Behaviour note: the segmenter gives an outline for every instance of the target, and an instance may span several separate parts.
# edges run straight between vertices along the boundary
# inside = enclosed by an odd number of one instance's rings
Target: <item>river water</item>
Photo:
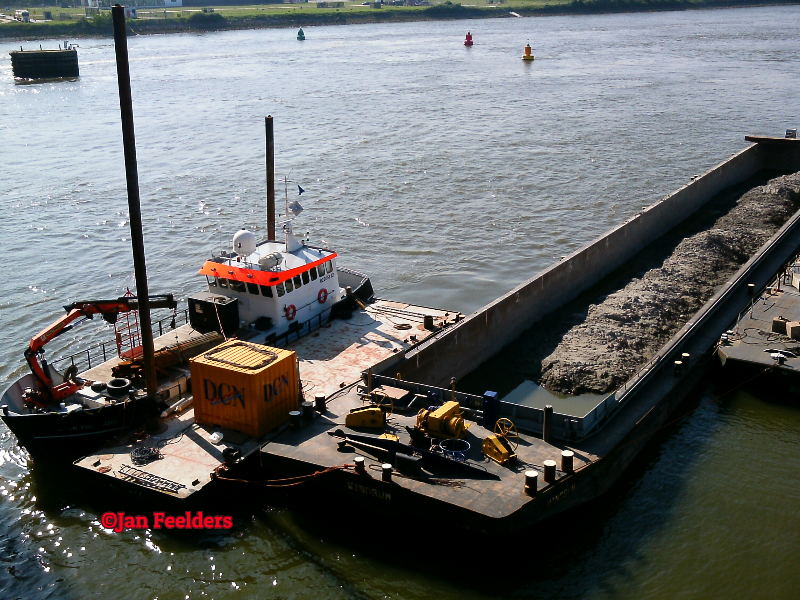
[[[276,171],[307,189],[298,228],[340,252],[340,264],[370,273],[379,296],[471,312],[741,149],[744,134],[778,135],[797,125],[800,78],[799,7],[305,28],[307,41],[298,43],[291,29],[129,38],[143,215],[151,292],[185,295],[201,287],[196,271],[212,249],[223,247],[241,225],[264,232],[264,115],[275,116]],[[233,530],[186,537],[155,531],[108,532],[98,524],[102,510],[118,508],[73,485],[68,475],[32,466],[0,424],[0,598],[492,598],[796,598],[800,585],[797,558],[800,553],[800,408],[741,392],[718,399],[720,384],[709,378],[686,404],[691,413],[663,432],[604,499],[507,539],[491,541],[455,532],[451,523],[430,529],[366,515],[345,520],[326,497],[311,509],[237,490],[229,495]],[[118,296],[133,282],[113,43],[105,39],[78,39],[82,78],[73,82],[14,84],[7,52],[20,44],[0,43],[0,241],[4,289],[0,299],[0,383],[24,374],[24,342],[55,318],[70,300]],[[51,343],[48,355],[86,347],[104,325],[92,322]],[[535,63],[519,60],[527,40],[534,48]],[[461,46],[467,28],[473,32],[475,47]],[[56,42],[36,40],[22,45],[55,47]]]

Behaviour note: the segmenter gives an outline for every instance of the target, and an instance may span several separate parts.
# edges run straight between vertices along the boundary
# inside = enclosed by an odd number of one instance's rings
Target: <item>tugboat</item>
[[[224,251],[206,261],[198,273],[207,277],[208,294],[196,294],[189,297],[189,318],[192,325],[202,330],[221,328],[227,334],[241,327],[263,333],[263,343],[274,345],[285,343],[292,337],[299,337],[323,325],[331,319],[356,309],[357,302],[368,303],[374,295],[370,279],[366,275],[336,267],[337,253],[330,249],[307,245],[294,236],[291,220],[284,223],[285,243],[265,240],[257,242],[254,234],[246,229],[239,230],[233,237],[233,251]]]
[[[188,359],[212,348],[230,336],[281,347],[372,301],[374,293],[368,276],[336,266],[336,251],[309,245],[294,236],[291,219],[283,223],[285,242],[257,241],[253,233],[243,228],[234,235],[231,249],[212,254],[198,272],[206,277],[209,291],[192,294],[188,299],[189,322],[155,339],[155,358],[159,371],[157,399],[149,398],[135,387],[142,383],[137,370],[141,363],[141,347],[118,348],[118,356],[79,373],[72,356],[66,359],[71,365],[62,373],[43,359],[45,345],[83,320],[99,315],[114,325],[117,341],[124,337],[124,328],[117,328],[119,314],[134,315],[138,306],[136,297],[131,295],[112,300],[77,302],[65,307],[67,314],[32,338],[24,355],[32,372],[13,382],[0,398],[0,417],[35,460],[45,462],[74,460],[152,418],[167,416],[173,410],[182,408],[189,383]],[[177,308],[177,303],[171,295],[150,297],[151,308]],[[290,206],[296,216],[302,209],[296,201]]]

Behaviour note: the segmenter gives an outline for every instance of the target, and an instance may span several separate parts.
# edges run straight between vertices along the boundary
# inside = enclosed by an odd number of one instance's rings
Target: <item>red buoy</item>
[[[465,39],[464,44],[466,46],[472,46],[473,44],[472,36],[470,32],[468,32]]]

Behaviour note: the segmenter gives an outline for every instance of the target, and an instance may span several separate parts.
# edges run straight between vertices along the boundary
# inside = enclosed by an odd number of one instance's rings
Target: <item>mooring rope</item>
[[[344,464],[326,468],[326,469],[309,474],[286,478],[278,479],[262,480],[258,481],[226,477],[219,473],[225,470],[225,465],[218,466],[214,471],[214,477],[221,480],[258,485],[262,487],[275,488],[282,488],[296,486],[311,480],[324,474],[355,468],[355,464]]]

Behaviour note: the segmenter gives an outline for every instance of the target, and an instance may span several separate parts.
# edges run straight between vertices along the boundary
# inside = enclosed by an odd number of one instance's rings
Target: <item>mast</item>
[[[275,240],[275,188],[274,165],[274,146],[273,117],[268,115],[265,119],[266,137],[266,161],[267,183],[267,225],[268,229],[267,240]]]
[[[112,8],[112,13],[117,69],[127,186],[131,236],[139,312],[146,386],[148,396],[155,396],[157,389],[152,328],[150,316],[150,304],[147,280],[141,215],[132,103],[124,10],[122,6],[118,4]]]

